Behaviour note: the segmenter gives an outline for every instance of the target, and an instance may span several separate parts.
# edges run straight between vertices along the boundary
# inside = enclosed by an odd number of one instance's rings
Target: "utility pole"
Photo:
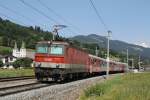
[[[132,70],[133,72],[134,63],[134,59],[130,59],[132,60]]]
[[[139,67],[139,72],[141,69],[141,63],[140,56],[139,54],[139,59],[138,63]]]
[[[127,73],[129,70],[128,59],[129,59],[128,54],[128,47],[127,49],[127,62],[126,60],[127,64]]]
[[[95,55],[98,56],[98,52],[97,47],[96,45]]]
[[[133,58],[131,59],[127,59],[130,60],[132,63],[131,68],[133,72],[134,64],[134,59]]]
[[[109,44],[111,31],[108,31],[107,42],[107,67],[106,76],[108,79],[109,75],[109,59],[110,61],[109,56]]]

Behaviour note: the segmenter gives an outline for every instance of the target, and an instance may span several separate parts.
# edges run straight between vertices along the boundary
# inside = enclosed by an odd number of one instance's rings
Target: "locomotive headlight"
[[[35,62],[35,67],[41,67],[41,63],[37,62],[36,64]]]
[[[56,64],[56,68],[59,68],[61,66],[58,64]]]

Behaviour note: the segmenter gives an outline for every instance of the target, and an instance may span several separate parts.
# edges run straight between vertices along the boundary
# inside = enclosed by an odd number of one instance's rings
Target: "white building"
[[[34,59],[34,56],[35,52],[34,51],[29,49],[28,50],[25,48],[25,44],[23,41],[20,49],[18,49],[16,42],[13,49],[12,55],[5,55],[1,56],[0,54],[0,59],[3,63],[4,64],[3,68],[13,68],[13,62],[15,62],[18,58],[22,58],[27,57],[33,59]]]
[[[15,57],[20,58],[26,57],[27,53],[25,46],[25,44],[26,43],[22,42],[22,45],[20,49],[17,48],[17,44],[15,42],[15,46],[14,46],[12,55]]]
[[[26,49],[25,47],[25,43],[23,41],[21,47],[19,50],[16,43],[15,42],[15,46],[14,46],[12,55],[15,57],[20,58],[28,57],[29,58],[34,59],[34,56],[35,52],[34,51],[30,49]]]

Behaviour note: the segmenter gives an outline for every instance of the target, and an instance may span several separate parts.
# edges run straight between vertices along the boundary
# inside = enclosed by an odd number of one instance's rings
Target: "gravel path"
[[[100,77],[95,77],[82,80],[80,80],[73,82],[63,84],[59,84],[55,85],[42,88],[38,89],[36,89],[29,91],[19,93],[11,95],[4,97],[0,97],[0,100],[74,100],[78,99],[79,96],[82,90],[90,86],[103,81],[105,80],[105,77],[103,76],[98,76]],[[109,77],[111,78],[115,76],[117,75],[113,75],[111,76]]]

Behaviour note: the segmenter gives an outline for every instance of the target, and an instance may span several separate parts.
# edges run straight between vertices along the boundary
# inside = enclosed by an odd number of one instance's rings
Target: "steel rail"
[[[4,78],[0,78],[0,82],[11,81],[21,80],[30,79],[34,79],[36,77],[32,76],[23,76],[21,77],[12,77]]]
[[[57,83],[48,84],[44,84],[37,82],[33,83],[27,84],[12,86],[8,87],[4,87],[0,88],[0,97],[9,95],[18,93],[31,90],[40,88],[49,86],[54,85]]]

